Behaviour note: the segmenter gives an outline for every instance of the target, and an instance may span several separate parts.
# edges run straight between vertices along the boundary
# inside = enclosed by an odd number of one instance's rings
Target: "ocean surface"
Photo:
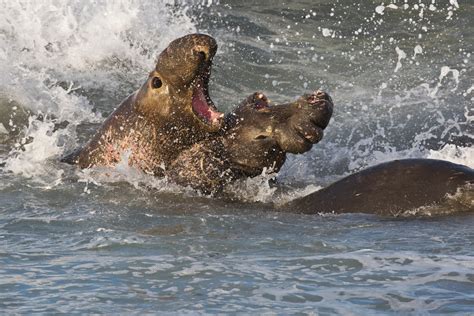
[[[385,1],[312,0],[286,1],[173,1],[169,0],[101,1],[14,1],[0,0],[0,314],[209,314],[213,313],[339,315],[383,315],[474,314],[474,215],[462,215],[434,218],[412,218],[396,219],[358,214],[336,215],[306,215],[272,211],[271,203],[280,204],[315,190],[350,173],[381,162],[399,158],[438,158],[474,167],[474,2],[453,0]],[[219,109],[227,111],[253,91],[263,91],[274,102],[288,102],[303,93],[322,88],[331,94],[336,108],[323,140],[308,153],[290,157],[277,179],[284,191],[269,186],[265,175],[236,184],[231,189],[233,200],[212,198],[140,173],[122,164],[112,171],[103,169],[81,170],[58,162],[59,157],[85,142],[122,99],[139,87],[152,69],[157,55],[171,40],[194,31],[214,35],[219,44],[210,85],[211,95]]]

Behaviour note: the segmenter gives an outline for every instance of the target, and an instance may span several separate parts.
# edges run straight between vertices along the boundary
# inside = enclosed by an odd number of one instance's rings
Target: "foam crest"
[[[26,59],[30,66],[53,68],[68,67],[87,70],[93,64],[115,55],[143,62],[147,64],[156,52],[154,51],[147,55],[144,49],[148,47],[155,48],[159,46],[164,47],[169,40],[181,34],[194,30],[194,26],[185,14],[174,13],[168,8],[174,1],[162,1],[158,4],[148,3],[144,1],[102,1],[98,3],[91,3],[72,1],[58,3],[52,0],[43,1],[5,2],[0,16],[4,23],[0,26],[5,36],[1,37],[3,47],[2,53],[10,59]]]
[[[446,160],[450,161],[454,163],[462,164],[471,167],[469,168],[474,168],[474,147],[462,147],[451,144],[448,144],[438,150],[429,150],[427,157],[428,158]]]
[[[246,202],[270,202],[272,199],[277,189],[278,188],[270,186],[270,182],[275,176],[275,174],[267,173],[265,169],[261,175],[253,178],[249,178],[240,180],[234,183],[229,184],[225,189],[225,192],[233,197]]]
[[[135,189],[149,191],[151,188],[154,192],[177,193],[175,192],[185,193],[192,196],[200,195],[198,192],[189,187],[185,187],[172,183],[166,178],[160,178],[145,174],[141,171],[128,164],[130,152],[126,151],[121,154],[120,162],[112,168],[106,167],[96,167],[87,169],[77,170],[75,174],[78,178],[76,182],[84,184],[83,192],[89,194],[96,188],[107,184],[123,182],[132,185]]]
[[[58,184],[61,182],[62,170],[55,167],[48,160],[58,155],[61,151],[61,147],[57,146],[59,138],[54,138],[50,136],[51,131],[54,127],[54,123],[49,123],[35,122],[33,116],[30,120],[30,126],[26,135],[34,135],[35,139],[29,143],[22,144],[27,141],[24,137],[17,146],[18,148],[13,151],[10,158],[6,161],[5,170],[12,172],[16,174],[31,178],[37,178],[40,182]]]
[[[187,6],[174,8],[174,1],[162,1],[158,3],[146,1],[102,1],[97,3],[70,1],[60,3],[52,0],[41,1],[3,2],[0,16],[0,94],[33,114],[27,125],[18,127],[23,130],[6,162],[6,170],[26,177],[37,178],[52,176],[48,160],[56,159],[65,152],[77,146],[76,127],[81,124],[99,123],[104,119],[94,108],[105,108],[118,102],[127,92],[137,88],[142,79],[153,66],[156,56],[172,39],[196,30],[194,24],[187,15]],[[125,74],[125,78],[117,81],[117,74]],[[59,179],[62,172],[58,171],[53,178]],[[130,87],[124,87],[122,82],[128,82]],[[56,128],[60,123],[67,128]]]

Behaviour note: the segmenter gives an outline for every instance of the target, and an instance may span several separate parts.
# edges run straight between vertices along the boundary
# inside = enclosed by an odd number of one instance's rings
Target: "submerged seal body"
[[[332,115],[333,105],[331,98],[324,92],[319,91],[311,94],[307,94],[290,103],[275,105],[270,105],[267,98],[261,92],[256,92],[247,98],[230,113],[226,115],[224,127],[217,135],[197,143],[182,152],[167,171],[166,175],[173,181],[183,185],[188,185],[205,193],[218,193],[224,185],[237,179],[258,176],[265,170],[268,173],[279,171],[285,161],[287,153],[303,153],[311,149],[312,145],[320,141]]]
[[[346,177],[320,190],[293,201],[282,207],[304,213],[311,214],[331,212],[336,213],[367,213],[387,216],[420,215],[439,215],[465,211],[474,211],[474,170],[466,166],[456,164],[446,161],[430,159],[405,159],[387,162],[366,169]]]
[[[209,97],[208,86],[212,61],[217,49],[216,41],[210,36],[199,34],[191,34],[175,40],[160,54],[155,68],[141,88],[124,100],[118,108],[108,117],[94,137],[82,148],[63,158],[63,162],[80,165],[81,169],[96,166],[112,166],[124,159],[128,159],[128,164],[147,173],[160,176],[166,168],[178,155],[182,150],[199,141],[208,137],[209,133],[215,132],[222,126],[224,114],[217,111]]]

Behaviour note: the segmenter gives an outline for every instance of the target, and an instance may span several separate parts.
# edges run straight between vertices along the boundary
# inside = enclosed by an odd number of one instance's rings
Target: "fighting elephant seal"
[[[128,159],[128,164],[154,176],[166,176],[176,183],[191,186],[206,193],[219,191],[225,183],[239,178],[259,175],[265,167],[277,172],[283,164],[287,153],[304,153],[322,138],[322,131],[327,125],[332,113],[332,103],[329,96],[321,92],[318,98],[315,94],[307,95],[292,103],[269,107],[266,98],[260,93],[253,94],[225,118],[223,113],[218,112],[209,97],[208,86],[212,61],[217,49],[216,41],[208,35],[192,34],[175,40],[160,54],[155,69],[141,88],[130,96],[108,117],[94,137],[83,147],[64,157],[62,161],[85,168],[97,166],[114,166],[123,159]],[[240,145],[250,143],[250,147],[244,147]]]
[[[228,183],[238,179],[259,176],[264,170],[268,173],[277,173],[285,162],[287,153],[300,154],[310,150],[314,144],[320,141],[323,136],[323,130],[327,127],[333,111],[333,104],[330,96],[320,90],[311,94],[306,94],[294,101],[286,104],[270,105],[265,95],[259,92],[254,93],[247,98],[230,113],[226,114],[224,127],[218,134],[195,144],[182,152],[166,172],[169,179],[182,185],[186,185],[205,193],[218,193]]]
[[[226,117],[224,126],[223,114],[216,110],[207,92],[212,59],[218,46],[210,36],[193,34],[173,41],[165,51],[160,54],[156,67],[142,87],[123,102],[120,106],[105,122],[97,134],[81,149],[63,159],[63,161],[77,164],[83,168],[99,165],[111,166],[119,162],[125,153],[129,152],[128,163],[150,174],[165,176],[178,183],[191,186],[206,193],[218,192],[227,182],[244,177],[252,177],[267,169],[277,172],[285,162],[286,153],[303,153],[320,140],[332,114],[332,101],[325,93],[307,95],[292,103],[270,107],[264,95],[257,93],[248,98],[233,112]],[[436,160],[410,160],[390,162],[373,167],[347,177],[319,191],[293,201],[280,209],[304,213],[333,212],[337,213],[356,212],[390,215],[399,215],[404,212],[426,207],[438,207],[443,213],[453,200],[459,202],[454,210],[473,211],[474,171],[467,167]]]
[[[162,176],[164,170],[179,154],[182,150],[199,141],[208,137],[209,133],[216,132],[222,125],[224,114],[217,111],[209,96],[208,86],[213,58],[217,49],[216,41],[212,37],[201,34],[192,34],[174,40],[159,56],[155,67],[142,87],[123,101],[120,105],[105,121],[93,138],[83,147],[63,158],[62,161],[85,168],[96,166],[113,166],[123,159],[128,159],[128,164],[149,174]]]
[[[226,116],[226,122],[222,134],[217,137],[201,141],[181,153],[178,159],[171,166],[169,177],[176,182],[193,187],[206,193],[218,192],[227,183],[237,179],[259,175],[265,169],[277,172],[285,162],[286,153],[301,153],[308,150],[322,138],[322,131],[327,125],[332,112],[333,105],[331,100],[323,91],[299,98],[296,102],[274,106],[269,105],[264,95],[260,93],[256,93],[245,100],[231,113]],[[441,160],[427,159],[406,159],[387,162],[371,167],[348,176],[320,190],[277,207],[278,211],[312,214],[325,213],[366,213],[387,216],[438,215],[474,211],[474,170],[468,167]]]

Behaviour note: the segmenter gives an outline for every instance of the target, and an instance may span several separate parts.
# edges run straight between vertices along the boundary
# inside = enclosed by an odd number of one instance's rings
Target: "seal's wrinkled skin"
[[[287,153],[304,153],[323,138],[323,130],[328,125],[333,109],[332,100],[326,93],[319,91],[312,94],[304,95],[294,102],[286,104],[274,105],[269,105],[266,97],[261,93],[255,93],[247,98],[231,113],[226,116],[225,125],[220,134],[195,144],[188,149],[182,152],[168,170],[166,175],[172,180],[183,185],[188,185],[205,193],[218,193],[226,183],[242,178],[260,175],[265,170],[269,172],[278,172],[284,163]]]
[[[226,124],[227,135],[223,141],[232,162],[243,173],[247,176],[255,176],[261,174],[263,168],[272,169],[277,173],[285,161],[286,153],[300,154],[309,151],[315,143],[319,142],[323,136],[323,130],[327,127],[333,111],[333,104],[331,98],[325,93],[320,90],[311,94],[306,94],[291,103],[276,105],[269,105],[266,97],[261,93],[256,93],[248,98],[227,117]]]
[[[208,86],[212,61],[217,49],[217,44],[212,37],[200,34],[191,34],[175,40],[160,54],[155,68],[141,88],[126,99],[122,103],[106,120],[93,138],[81,149],[65,157],[63,161],[85,168],[96,166],[114,166],[124,157],[128,157],[128,164],[150,174],[162,176],[165,168],[186,148],[208,137],[210,133],[218,131],[222,127],[224,115],[217,111],[209,97]]]
[[[63,161],[85,168],[96,166],[114,166],[123,159],[128,159],[128,164],[147,173],[159,176],[168,176],[171,180],[183,185],[189,185],[206,193],[219,191],[225,183],[238,178],[260,175],[265,168],[277,172],[283,164],[287,153],[302,153],[308,151],[312,145],[320,140],[332,114],[332,100],[322,92],[306,95],[291,103],[269,106],[267,98],[261,93],[254,93],[224,119],[224,115],[216,110],[208,95],[208,88],[212,59],[216,52],[217,46],[214,39],[206,35],[192,34],[175,40],[160,54],[155,69],[141,88],[125,100],[106,120],[98,132],[84,147],[65,157]]]

